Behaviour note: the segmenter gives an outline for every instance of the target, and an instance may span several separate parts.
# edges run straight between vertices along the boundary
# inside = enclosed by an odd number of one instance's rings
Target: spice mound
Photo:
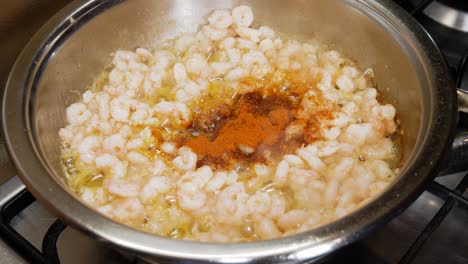
[[[317,116],[307,119],[300,118],[300,104],[304,91],[305,83],[291,83],[291,81],[285,81],[281,83],[273,83],[268,79],[254,80],[250,78],[241,82],[245,85],[254,84],[256,91],[246,93],[237,96],[230,105],[224,104],[218,107],[203,111],[196,116],[188,130],[193,135],[199,135],[181,141],[185,141],[184,145],[190,147],[198,156],[197,167],[208,165],[218,168],[229,167],[240,162],[261,162],[265,163],[277,161],[285,154],[294,152],[296,148],[306,143],[311,143],[321,137],[317,133],[320,124],[317,120]],[[286,128],[291,124],[291,128],[298,127],[303,130],[293,135],[286,135]],[[324,118],[324,113],[331,117],[330,111],[322,110],[320,118]],[[317,137],[310,136],[315,133]],[[288,88],[294,90],[291,93]]]

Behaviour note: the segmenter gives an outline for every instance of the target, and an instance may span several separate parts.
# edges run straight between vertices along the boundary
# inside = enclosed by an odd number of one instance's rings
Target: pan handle
[[[458,98],[459,104],[459,111],[464,113],[468,114],[468,92],[465,91],[460,89],[457,89]]]
[[[2,184],[0,186],[0,209],[2,209],[4,205],[8,202],[14,197],[26,189],[25,185],[22,182],[18,176],[14,176]]]
[[[468,131],[464,130],[459,130],[456,135],[451,147],[451,150],[447,156],[442,164],[441,169],[438,175],[446,175],[464,171],[468,170]],[[468,114],[468,92],[457,88],[458,100],[458,107],[460,115],[464,115]]]

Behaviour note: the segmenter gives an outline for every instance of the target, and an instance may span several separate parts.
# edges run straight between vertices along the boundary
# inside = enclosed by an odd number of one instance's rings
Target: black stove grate
[[[427,190],[441,199],[445,201],[442,206],[436,214],[426,226],[416,239],[408,249],[399,262],[401,264],[409,264],[414,260],[418,253],[429,238],[440,225],[445,218],[449,213],[456,203],[463,206],[465,210],[468,210],[468,200],[462,196],[466,190],[468,186],[468,174],[466,174],[462,180],[454,190],[451,190],[440,184],[434,181],[429,185]]]
[[[436,0],[421,0],[417,1],[405,0],[394,0],[392,1],[396,3],[413,15],[417,15],[422,11],[430,4]]]
[[[60,263],[59,256],[56,244],[60,236],[67,226],[59,220],[55,221],[49,228],[44,237],[41,251],[34,246],[26,239],[12,228],[10,224],[11,220],[36,200],[28,191],[24,190],[7,202],[0,210],[0,235],[10,246],[30,263],[47,263],[56,264]],[[442,199],[445,202],[435,215],[408,248],[406,252],[398,262],[404,264],[413,263],[421,249],[451,211],[456,204],[468,212],[468,199],[463,196],[468,186],[468,174],[466,174],[456,188],[452,189],[446,187],[434,181],[428,185],[427,191]],[[332,254],[330,257],[325,258],[324,263],[340,263],[352,260],[359,262],[374,263],[382,263],[382,260],[375,256],[370,255],[362,256],[358,256],[344,249]],[[422,0],[418,1],[404,0],[392,0],[405,9],[414,16],[418,17],[421,13],[433,0]],[[457,87],[461,87],[462,81],[465,76],[468,64],[468,52],[466,52],[458,67],[454,72],[457,77]]]
[[[27,207],[33,203],[36,199],[26,190],[24,190],[7,202],[0,210],[0,232],[2,239],[6,242],[16,251],[29,261],[33,263],[47,263],[45,256],[26,239],[13,229],[10,225],[11,220]]]
[[[57,250],[56,243],[61,233],[66,227],[60,220],[56,220],[49,228],[43,239],[42,250],[40,251],[25,238],[14,229],[10,225],[11,220],[26,208],[36,201],[34,197],[26,190],[24,190],[7,202],[0,210],[0,234],[3,240],[7,243],[30,263],[58,264],[60,263]]]

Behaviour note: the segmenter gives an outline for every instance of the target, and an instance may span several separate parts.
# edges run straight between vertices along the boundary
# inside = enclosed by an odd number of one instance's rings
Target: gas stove
[[[468,263],[468,139],[468,116],[461,113],[458,131],[460,137],[454,142],[452,151],[446,159],[437,178],[427,186],[426,191],[408,208],[399,216],[364,239],[345,247],[322,259],[321,263],[342,263],[346,262],[379,264],[394,263]],[[37,202],[20,181],[8,157],[2,135],[0,135],[0,263],[144,263],[134,256],[123,253],[117,249],[99,242],[65,225]],[[430,34],[444,54],[449,64],[458,87],[468,91],[468,2],[459,0],[393,0],[413,15]],[[0,85],[2,92],[10,69],[21,49],[36,30],[51,16],[67,4],[71,0],[23,0],[0,3],[0,65]]]

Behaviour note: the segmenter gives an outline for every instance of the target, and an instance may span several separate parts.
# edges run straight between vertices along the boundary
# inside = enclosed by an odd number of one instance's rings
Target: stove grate
[[[24,190],[10,200],[1,208],[0,213],[0,232],[2,239],[10,245],[15,251],[21,255],[31,263],[48,263],[44,255],[26,239],[10,226],[11,220],[27,207],[33,203],[36,199],[26,190]]]
[[[419,15],[421,11],[422,11],[430,4],[436,0],[424,0],[416,1],[416,4],[415,1],[407,0],[393,0],[393,2],[394,2],[403,8],[411,14],[414,15]]]
[[[467,211],[468,209],[468,200],[462,196],[466,190],[468,186],[468,174],[466,174],[462,180],[455,189],[456,190],[451,190],[440,184],[434,181],[428,186],[428,191],[445,201],[443,205],[436,214],[426,226],[409,248],[398,263],[403,264],[407,264],[411,263],[415,258],[422,247],[431,235],[432,235],[452,209],[456,203],[462,204]]]

